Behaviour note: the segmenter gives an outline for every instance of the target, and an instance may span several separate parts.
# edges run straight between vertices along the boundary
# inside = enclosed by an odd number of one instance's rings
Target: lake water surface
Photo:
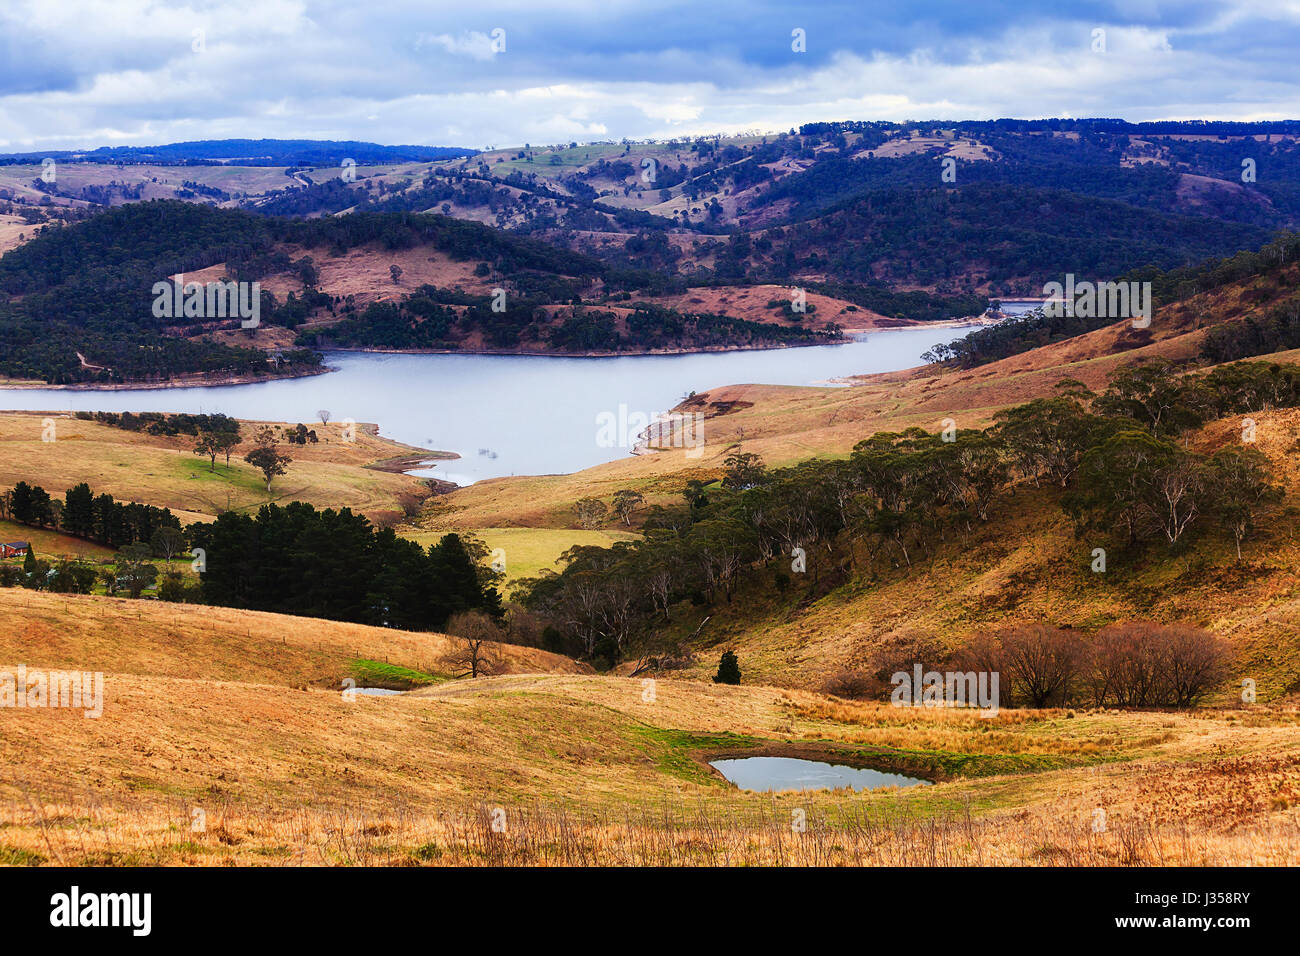
[[[796,758],[761,756],[743,758],[714,760],[710,764],[741,789],[764,792],[792,790],[820,790],[850,787],[855,790],[867,790],[890,786],[906,787],[930,784],[930,781],[894,773]]]
[[[514,355],[326,352],[326,363],[339,371],[311,377],[232,386],[115,390],[16,389],[0,391],[0,406],[14,410],[218,412],[240,418],[313,423],[320,408],[331,412],[333,429],[344,419],[378,423],[382,435],[414,446],[458,452],[462,457],[419,472],[461,484],[504,475],[568,473],[630,454],[639,415],[648,418],[674,407],[687,393],[730,384],[820,385],[835,377],[902,369],[921,364],[920,355],[936,343],[960,338],[976,326],[907,328],[859,334],[848,344],[812,347],[671,355],[582,358]],[[597,425],[601,414],[632,423],[631,431],[612,444]]]

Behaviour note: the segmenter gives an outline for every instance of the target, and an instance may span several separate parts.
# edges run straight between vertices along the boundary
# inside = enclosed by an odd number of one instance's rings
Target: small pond
[[[868,790],[891,786],[904,787],[931,784],[926,780],[894,773],[789,757],[754,756],[756,757],[711,760],[710,765],[722,773],[725,778],[741,789],[766,792],[792,790],[819,790],[849,787],[855,790]]]
[[[380,696],[395,695],[405,693],[401,690],[378,687],[355,687],[356,693],[364,695]]]

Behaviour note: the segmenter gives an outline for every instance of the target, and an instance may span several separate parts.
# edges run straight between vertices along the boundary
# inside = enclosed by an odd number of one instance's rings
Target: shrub
[[[881,682],[864,671],[845,669],[833,674],[825,680],[821,688],[824,693],[846,699],[855,700],[864,699],[884,691]]]
[[[1197,627],[1177,624],[1169,625],[1146,622],[1132,622],[1104,628],[1094,643],[1091,668],[1094,674],[1094,700],[1100,691],[1113,698],[1121,706],[1164,706],[1183,708],[1194,706],[1214,685],[1225,678],[1230,654],[1225,641]]]
[[[712,680],[716,683],[723,684],[739,685],[741,681],[741,675],[736,654],[729,650],[722,654],[717,672]]]

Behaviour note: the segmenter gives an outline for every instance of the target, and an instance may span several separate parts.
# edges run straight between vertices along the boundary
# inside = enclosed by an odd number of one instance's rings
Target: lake
[[[962,337],[976,325],[952,327],[918,327],[856,334],[849,343],[814,347],[669,355],[584,358],[513,355],[327,352],[326,364],[339,370],[329,374],[243,385],[126,390],[11,389],[0,394],[0,405],[14,410],[224,413],[238,418],[301,422],[320,428],[316,410],[329,410],[333,429],[344,419],[378,423],[382,435],[414,446],[457,452],[463,457],[415,472],[462,484],[505,475],[569,473],[630,454],[639,422],[672,408],[689,392],[731,384],[824,385],[832,378],[901,369],[921,364],[920,355],[936,343]],[[629,424],[612,443],[597,423],[602,415]]]
[[[759,756],[755,757],[716,760],[709,763],[740,789],[764,792],[795,790],[822,790],[848,787],[857,790],[868,790],[891,786],[903,787],[929,785],[930,781],[888,772],[796,758]]]

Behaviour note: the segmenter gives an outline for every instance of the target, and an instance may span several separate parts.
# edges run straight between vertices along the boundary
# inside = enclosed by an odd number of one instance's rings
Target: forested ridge
[[[541,305],[576,302],[598,282],[608,292],[662,291],[671,280],[650,269],[613,265],[563,248],[479,224],[433,214],[368,212],[310,220],[257,216],[245,211],[162,200],[121,206],[73,225],[46,228],[38,237],[0,258],[0,374],[55,383],[155,380],[183,373],[267,374],[320,364],[318,354],[306,348],[270,356],[261,351],[176,334],[197,329],[206,319],[153,315],[154,284],[173,274],[190,273],[224,261],[232,279],[248,283],[278,272],[297,271],[309,285],[306,294],[279,301],[264,289],[261,293],[261,321],[294,328],[315,308],[325,307],[344,318],[336,329],[304,336],[302,342],[401,348],[454,347],[463,335],[447,336],[457,323],[464,334],[480,328],[495,347],[513,347],[536,321]],[[371,243],[390,252],[424,245],[509,278],[506,310],[491,308],[489,298],[427,287],[405,297],[400,305],[374,304],[360,314],[311,288],[316,273],[309,256],[294,263],[280,246],[322,248],[334,256]],[[538,347],[577,351],[811,343],[826,338],[821,331],[793,329],[723,316],[690,315],[639,305],[625,332],[614,331],[604,316],[577,315],[537,338]]]
[[[462,348],[604,351],[812,344],[834,331],[635,306],[629,321],[612,311],[630,296],[682,295],[694,286],[782,284],[824,293],[886,316],[926,321],[978,314],[990,298],[1029,294],[1069,273],[1095,282],[1126,275],[1155,282],[1158,301],[1194,284],[1202,263],[1266,245],[1271,231],[1300,217],[1300,155],[1289,124],[1135,124],[1099,119],[927,123],[821,122],[747,144],[706,137],[664,144],[648,186],[634,143],[621,153],[542,176],[530,146],[505,156],[434,167],[391,182],[379,175],[348,183],[335,176],[257,200],[253,211],[168,200],[132,202],[74,221],[80,213],[47,220],[34,238],[0,258],[0,375],[60,384],[162,381],[180,376],[253,378],[316,371],[321,347]],[[320,292],[310,255],[294,262],[284,250],[291,245],[337,256],[366,245],[380,254],[425,246],[477,267],[508,293],[505,306],[453,290],[424,286],[378,305],[357,304]],[[306,291],[281,300],[262,290],[261,323],[294,329],[319,318],[290,351],[264,351],[234,335],[215,342],[209,333],[237,327],[184,316],[155,317],[151,309],[156,281],[227,262],[229,278],[246,283],[287,272],[301,277]],[[972,364],[1091,330],[1093,322],[1032,317],[982,332],[936,356]],[[1210,335],[1205,355],[1229,360],[1284,347],[1300,339],[1290,315],[1280,311]],[[362,150],[367,144],[234,141],[161,146],[139,156],[159,161],[198,155],[256,156],[260,147],[329,166],[340,149]],[[684,197],[695,209],[662,214],[608,201],[620,188],[624,196]],[[450,208],[487,208],[501,228],[420,210]],[[350,157],[362,164],[406,160],[412,147],[380,147]],[[1243,182],[1240,157],[1246,144],[1262,175]],[[941,161],[960,146],[952,182],[940,181]],[[622,240],[584,243],[584,231],[627,233]],[[186,179],[187,194],[212,199],[211,187]],[[917,152],[882,152],[916,136]],[[431,148],[420,156],[434,163],[454,153]],[[1204,180],[1189,192],[1187,174]],[[574,310],[555,321],[555,306]],[[346,209],[347,215],[300,216]],[[722,196],[736,207],[723,215]]]

